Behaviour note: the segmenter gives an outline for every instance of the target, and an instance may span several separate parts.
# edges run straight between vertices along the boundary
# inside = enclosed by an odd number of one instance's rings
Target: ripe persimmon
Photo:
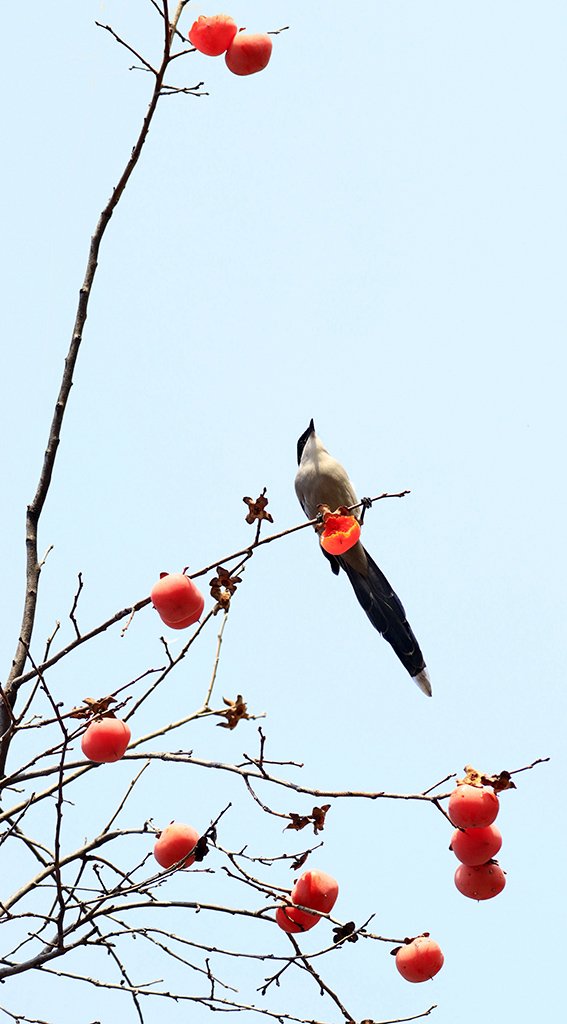
[[[106,715],[92,719],[82,737],[81,742],[82,751],[89,760],[98,763],[111,763],[121,759],[125,752],[131,737],[131,731],[128,724],[111,715]]]
[[[269,62],[272,50],[272,42],[269,35],[260,33],[238,33],[232,41],[225,55],[225,61],[230,71],[237,75],[244,76],[256,73],[264,69]]]
[[[196,830],[192,827],[182,823],[174,821],[160,833],[154,847],[154,857],[163,868],[168,868],[179,861],[194,849],[200,837]],[[181,867],[185,868],[194,863],[195,856],[185,858]]]
[[[196,622],[201,616],[204,606],[204,597],[190,578],[181,573],[163,573],[151,592],[151,600],[165,624],[174,628],[184,628]]]
[[[396,966],[401,975],[409,982],[416,983],[422,982],[430,979],[439,972],[444,962],[444,957],[439,945],[425,934],[415,938],[398,949],[396,953]]]
[[[452,836],[450,847],[459,861],[465,865],[474,866],[484,864],[495,856],[501,848],[502,842],[502,837],[498,828],[493,824],[484,828],[456,829]]]
[[[280,928],[289,933],[297,933],[309,930],[320,920],[320,916],[315,914],[310,914],[290,904],[280,907],[276,911],[276,921]]]
[[[452,823],[457,827],[466,828],[472,828],[487,827],[493,823],[499,811],[499,800],[492,788],[484,786],[479,787],[463,783],[457,786],[450,796],[448,806],[448,814]]]
[[[223,14],[212,16],[201,15],[193,24],[188,34],[189,39],[193,46],[202,53],[209,56],[219,56],[228,49],[237,33],[237,26],[232,18]]]
[[[454,878],[457,889],[464,895],[472,899],[485,900],[492,898],[499,894],[505,887],[505,873],[496,861],[491,861],[482,865],[473,866],[461,864],[457,867]]]
[[[295,884],[291,894],[291,899],[294,904],[325,913],[329,913],[334,905],[338,895],[338,884],[334,878],[320,870],[308,870],[302,874]]]

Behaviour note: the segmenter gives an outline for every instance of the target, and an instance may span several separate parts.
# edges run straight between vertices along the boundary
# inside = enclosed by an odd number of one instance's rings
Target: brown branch
[[[144,759],[195,765],[206,769],[225,771],[244,778],[249,777],[288,789],[294,792],[320,798],[347,799],[366,799],[371,800],[386,799],[423,802],[432,804],[446,816],[438,801],[450,798],[450,793],[440,794],[433,796],[422,793],[394,793],[385,791],[327,790],[305,786],[266,773],[264,769],[260,771],[252,771],[248,766],[244,767],[196,758],[189,753],[159,752],[135,752],[133,748],[141,741],[136,740],[129,746],[123,761]],[[44,790],[31,796],[4,812],[0,813],[0,822],[19,814],[25,807],[52,795],[57,789],[57,784],[53,784]],[[77,761],[67,763],[67,769],[73,773],[65,778],[64,785],[68,785],[83,773],[92,770],[96,770],[99,766],[91,762]],[[14,774],[10,781],[15,784],[58,772],[58,765],[21,775]]]
[[[205,83],[201,81],[194,87],[177,87],[166,85],[162,86],[161,96],[167,96],[180,94],[191,95],[198,97],[204,96],[208,96],[209,92],[200,92],[197,90]],[[181,54],[175,55],[180,56]]]
[[[143,608],[151,603],[151,598],[147,597],[117,612],[108,619],[96,627],[72,641],[50,658],[39,665],[38,669],[44,672],[50,668],[82,644],[88,642],[108,629],[122,619]],[[13,686],[18,688],[24,683],[37,676],[36,670],[31,670],[14,678]]]
[[[161,639],[166,651],[170,663],[162,670],[158,678],[138,700],[125,717],[125,721],[132,717],[141,705],[161,683],[169,673],[186,655],[188,650],[200,634],[214,614],[214,610],[211,608],[201,621],[196,629],[175,659],[172,657],[167,644],[163,637]],[[152,738],[156,735],[161,735],[165,732],[170,730],[168,726],[163,730],[158,730],[157,732],[150,734],[148,738]],[[200,713],[196,713],[185,720],[189,721]],[[185,719],[176,724],[176,725],[183,724]]]
[[[76,620],[75,613],[77,608],[78,602],[83,586],[82,573],[78,572],[78,588],[74,598],[72,607],[69,616],[73,624],[76,633],[76,637],[80,640],[81,634]]]
[[[63,783],[65,760],[69,739],[69,734],[61,718],[58,707],[41,675],[41,686],[49,700],[57,717],[63,736],[63,743],[60,760],[58,776],[56,807],[56,820],[54,840],[54,850],[53,865],[59,911],[57,918],[57,942],[59,947],[63,947],[63,926],[65,914],[65,903],[62,886],[60,857],[61,845],[61,834],[64,796],[63,791]]]
[[[333,990],[325,983],[321,977],[315,970],[307,958],[303,954],[295,938],[287,932],[289,940],[293,946],[300,961],[304,966],[305,970],[310,974],[319,986],[321,994],[326,993],[335,1003],[345,1018],[345,1019],[354,1023],[354,1019],[341,1002],[339,998]]]
[[[209,703],[216,678],[220,658],[220,654],[224,630],[226,625],[228,614],[228,608],[225,608],[222,622],[217,639],[217,646],[210,684],[202,706],[202,712],[209,710]]]
[[[130,782],[125,794],[105,827],[101,830],[101,836],[108,832],[111,826],[116,819],[123,808],[134,787],[148,767],[151,761],[147,761],[145,763],[137,774]]]
[[[177,21],[185,4],[180,3],[171,27],[169,21],[167,2],[164,0],[164,46],[161,64],[156,73],[152,96],[137,139],[120,179],[101,214],[91,241],[84,280],[80,289],[74,327],[51,425],[41,473],[35,495],[27,510],[26,525],[26,590],[20,636],[6,686],[6,695],[9,706],[14,707],[22,673],[32,636],[37,602],[41,564],[38,560],[38,524],[49,489],[60,439],[63,420],[73,382],[73,375],[82,340],[102,240],[111,217],[127,185],[141,154],[157,106],[170,57],[171,45]],[[10,738],[9,721],[5,707],[0,704],[0,774],[4,773]]]
[[[98,626],[68,644],[49,659],[38,666],[41,671],[45,671],[70,653],[80,645],[89,641],[123,619],[151,604],[151,598],[147,597],[117,612]],[[317,525],[319,519],[317,517],[253,542],[248,546],[222,558],[218,558],[194,573],[188,574],[190,579],[197,579],[223,564],[245,556],[250,557],[257,548],[290,535],[300,530]],[[17,689],[25,682],[35,677],[35,671],[30,671],[25,673],[21,672],[12,679],[11,686]],[[404,491],[396,494],[384,493],[372,499],[367,499],[372,502],[391,497],[402,497],[410,492]],[[363,503],[359,503],[349,507],[353,510]]]
[[[99,27],[109,32],[119,44],[123,46],[141,61],[145,68],[156,76],[158,75],[158,71],[152,67],[152,65],[132,47],[121,38],[117,34],[109,25],[104,25],[97,21],[94,23]]]
[[[89,853],[123,835],[145,834],[145,829],[129,829],[127,830],[116,830],[97,837],[73,852],[60,858],[58,864],[59,869],[77,860],[81,860]],[[55,870],[55,864],[53,860],[40,872],[26,883],[10,897],[3,901],[3,910],[7,911],[25,896],[53,874]]]
[[[147,898],[139,901],[133,901],[123,904],[93,908],[81,918],[79,922],[71,925],[65,931],[65,939],[79,927],[84,928],[91,925],[91,931],[62,946],[50,944],[41,952],[27,960],[12,964],[4,964],[0,969],[0,980],[36,969],[80,946],[92,945],[93,925],[100,917],[105,917],[140,909],[152,909],[177,908],[185,910],[189,909],[199,912],[204,910],[267,921],[275,926],[275,920],[266,914],[266,910],[251,911],[251,910],[191,901],[165,901]],[[13,903],[13,899],[5,904],[8,909]],[[27,885],[27,891],[34,887],[32,883]],[[77,852],[70,856],[75,859]],[[108,903],[105,895],[104,904]],[[92,980],[97,984],[105,984]],[[96,902],[100,903],[100,897]],[[100,945],[98,941],[94,944]]]
[[[252,788],[249,781],[248,775],[244,775],[244,782],[250,794],[258,805],[259,805],[264,812],[277,817],[283,818],[289,821],[291,820],[290,814],[274,811],[262,802]],[[262,768],[262,777],[266,778],[268,777]]]
[[[520,769],[517,769],[508,773],[511,775],[531,769],[539,764],[548,762],[552,759],[549,756],[544,758],[539,758],[530,764]]]
[[[451,773],[438,782],[432,786],[428,787],[427,789],[423,791],[423,795],[429,794],[431,792],[436,789],[441,785],[453,778],[456,778],[456,773]]]
[[[413,800],[434,804],[437,800],[449,798],[450,794],[440,794],[434,797],[419,793],[409,794],[380,791],[373,792],[354,790],[332,790],[318,789],[305,786],[268,774],[264,771],[251,771],[249,767],[243,768],[235,765],[203,760],[189,755],[170,752],[147,752],[133,753],[131,744],[122,760],[132,759],[147,758],[190,764],[209,769],[225,770],[243,777],[250,777],[289,789],[295,792],[317,797],[338,798],[360,798],[373,800],[380,799]]]
[[[43,659],[44,663],[47,660],[49,653],[50,648],[54,638],[60,627],[60,623],[57,619],[55,627],[51,635],[47,638]]]

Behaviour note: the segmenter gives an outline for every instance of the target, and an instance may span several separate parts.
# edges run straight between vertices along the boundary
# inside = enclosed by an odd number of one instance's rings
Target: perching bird
[[[403,665],[423,692],[428,696],[432,695],[430,679],[419,645],[407,620],[402,604],[384,575],[359,541],[341,556],[330,555],[321,549],[330,562],[333,573],[338,574],[341,568],[346,572],[359,602],[373,625],[390,644]],[[343,506],[348,507],[359,504],[354,489],[342,465],[329,455],[315,431],[312,419],[310,425],[298,440],[297,451],[299,468],[295,480],[295,489],[302,508],[309,519],[317,518],[319,505],[324,504],[334,511]],[[360,508],[352,512],[360,520]]]

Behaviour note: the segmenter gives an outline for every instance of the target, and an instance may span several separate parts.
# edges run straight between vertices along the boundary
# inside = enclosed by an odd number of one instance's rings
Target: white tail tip
[[[417,675],[412,677],[421,690],[428,696],[432,697],[432,690],[430,678],[427,668],[426,667]]]

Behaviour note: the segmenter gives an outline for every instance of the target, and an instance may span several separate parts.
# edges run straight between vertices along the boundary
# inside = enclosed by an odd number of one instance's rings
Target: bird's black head
[[[306,431],[302,434],[298,440],[297,445],[297,456],[298,466],[301,462],[302,454],[308,439],[311,434],[315,432],[314,422],[312,418],[309,425]]]

